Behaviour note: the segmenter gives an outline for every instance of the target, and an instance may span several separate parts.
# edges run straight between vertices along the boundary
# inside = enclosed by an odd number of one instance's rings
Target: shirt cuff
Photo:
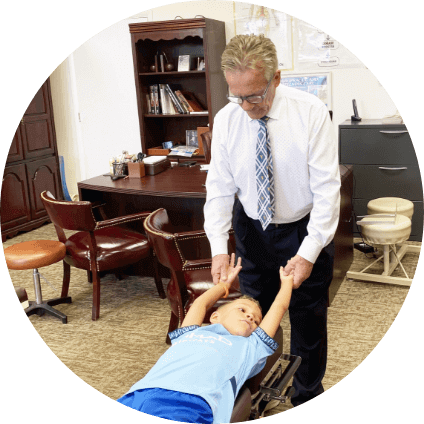
[[[322,245],[317,243],[312,237],[307,236],[303,241],[297,253],[300,256],[305,259],[314,264],[316,260],[324,247]]]
[[[177,329],[173,331],[168,334],[171,341],[172,341],[184,334],[190,331],[192,331],[200,327],[197,325],[190,325],[192,326],[182,327]]]
[[[278,350],[279,344],[278,342],[277,342],[266,333],[261,327],[257,327],[254,332],[264,343],[274,351]]]
[[[228,239],[226,238],[218,238],[211,241],[210,242],[212,258],[217,255],[220,254],[228,254]]]

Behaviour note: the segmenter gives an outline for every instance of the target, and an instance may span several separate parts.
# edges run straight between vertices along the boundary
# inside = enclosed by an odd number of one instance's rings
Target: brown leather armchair
[[[144,222],[144,227],[149,240],[153,247],[159,262],[171,271],[171,279],[167,287],[167,295],[171,309],[171,315],[168,332],[175,330],[182,322],[188,310],[196,298],[213,286],[211,272],[212,258],[200,259],[191,259],[197,257],[197,249],[203,241],[207,243],[206,233],[202,230],[176,233],[168,217],[167,211],[161,208],[151,213]],[[226,299],[220,299],[214,307],[210,309],[205,317],[204,323],[208,323],[211,313],[221,305],[241,296],[237,279],[233,285]]]
[[[152,258],[155,274],[155,282],[160,297],[165,299],[165,294],[158,271],[157,260],[153,253],[152,248],[145,235],[130,229],[119,226],[125,223],[144,220],[151,212],[143,212],[97,222],[94,217],[91,203],[87,201],[68,201],[56,200],[51,193],[44,191],[41,195],[41,199],[50,218],[55,227],[59,240],[66,245],[66,255],[63,261],[64,271],[63,283],[61,296],[66,297],[68,292],[70,279],[70,266],[86,270],[92,278],[93,286],[93,297],[92,318],[95,322],[99,317],[100,305],[100,275],[101,271],[116,270],[134,264],[145,258]],[[64,229],[77,231],[67,239]]]

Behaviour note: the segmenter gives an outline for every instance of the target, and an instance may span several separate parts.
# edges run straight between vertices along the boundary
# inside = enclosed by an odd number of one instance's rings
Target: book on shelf
[[[202,112],[202,113],[206,112],[201,105],[197,100],[192,92],[182,91],[182,93],[186,99],[192,110],[190,111],[191,113],[196,112]]]
[[[172,102],[170,97],[166,90],[166,85],[164,84],[159,84],[160,90],[160,94],[162,106],[162,114],[171,114],[173,115],[177,113]]]
[[[176,95],[171,89],[169,85],[170,84],[164,84],[165,88],[177,110],[179,114],[189,113],[185,111],[177,96]]]
[[[160,114],[161,110],[159,98],[160,94],[159,93],[159,88],[157,84],[153,84],[155,85],[150,86],[150,90],[152,101],[151,113],[154,114]]]
[[[150,103],[149,114],[162,114],[166,115],[173,114],[203,114],[208,112],[204,110],[192,93],[179,90],[173,91],[169,85],[170,84],[154,84],[149,87],[150,91],[150,95],[147,100]]]

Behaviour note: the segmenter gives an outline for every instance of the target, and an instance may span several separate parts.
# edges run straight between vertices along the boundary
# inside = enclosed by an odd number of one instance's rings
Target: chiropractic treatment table
[[[231,423],[253,420],[262,417],[266,407],[270,401],[278,400],[282,403],[287,402],[294,393],[294,388],[288,384],[301,363],[301,358],[297,356],[282,353],[283,337],[283,332],[280,326],[274,338],[280,345],[274,354],[269,357],[263,370],[258,374],[245,382],[236,399],[231,419]]]

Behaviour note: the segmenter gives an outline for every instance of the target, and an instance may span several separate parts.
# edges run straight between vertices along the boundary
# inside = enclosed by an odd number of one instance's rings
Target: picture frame
[[[178,72],[190,71],[190,55],[180,55],[178,58]]]
[[[302,90],[314,95],[322,100],[326,105],[329,110],[333,110],[332,97],[332,72],[314,72],[312,73],[282,73],[280,84],[290,87]]]
[[[197,130],[186,130],[186,145],[191,147],[195,147],[198,148],[199,146],[199,144],[197,134]]]

